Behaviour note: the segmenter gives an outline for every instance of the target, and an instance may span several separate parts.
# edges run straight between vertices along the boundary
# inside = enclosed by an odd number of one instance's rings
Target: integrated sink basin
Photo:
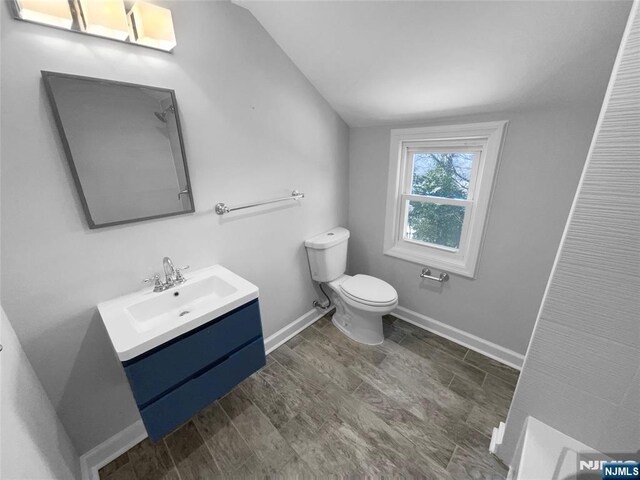
[[[218,275],[215,275],[196,280],[192,284],[188,282],[176,288],[153,295],[149,295],[137,302],[126,307],[126,311],[133,321],[134,328],[140,332],[147,331],[164,323],[174,321],[178,318],[190,314],[208,306],[215,308],[219,302],[238,292],[238,288],[228,281]]]
[[[161,292],[154,292],[149,288],[99,304],[98,308],[118,357],[123,362],[129,360],[192,330],[211,320],[235,309],[258,297],[258,287],[220,265],[216,265],[184,275],[187,281],[180,285]]]

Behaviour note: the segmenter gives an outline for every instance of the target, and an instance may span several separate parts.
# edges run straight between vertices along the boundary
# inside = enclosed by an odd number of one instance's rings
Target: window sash
[[[467,192],[467,200],[473,200],[475,195],[479,166],[483,159],[483,149],[477,146],[471,147],[461,146],[457,147],[453,144],[447,147],[438,147],[436,143],[431,145],[425,144],[419,147],[412,144],[405,145],[404,150],[404,176],[402,184],[402,190],[403,194],[411,194],[413,181],[414,163],[414,155],[422,153],[426,154],[441,153],[473,153],[472,168],[470,173],[469,186]]]
[[[410,144],[404,146],[404,175],[402,191],[400,198],[400,211],[397,241],[406,242],[423,247],[432,248],[452,254],[463,255],[467,247],[469,226],[472,221],[474,201],[479,165],[482,160],[483,149],[477,145],[467,146],[452,142],[447,146],[440,146],[436,143],[428,143],[424,142],[420,145]],[[467,194],[467,199],[448,198],[429,195],[420,195],[412,194],[414,163],[414,155],[421,153],[474,153]],[[424,203],[431,203],[439,205],[446,205],[461,206],[465,208],[465,213],[458,248],[454,248],[443,245],[406,238],[406,233],[408,226],[409,201]]]
[[[454,199],[428,196],[406,194],[402,194],[401,199],[398,234],[397,240],[410,243],[421,246],[458,254],[466,250],[468,237],[468,233],[474,209],[474,202],[469,200]],[[422,203],[429,203],[443,205],[448,205],[461,206],[465,208],[465,213],[458,248],[449,247],[445,245],[427,242],[406,238],[405,233],[408,227],[409,201],[416,201]]]

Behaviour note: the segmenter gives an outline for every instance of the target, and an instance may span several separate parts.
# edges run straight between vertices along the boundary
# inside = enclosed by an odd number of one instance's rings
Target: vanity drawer
[[[247,377],[265,365],[265,354],[263,338],[260,337],[203,373],[195,377],[183,385],[140,410],[142,418],[149,436],[154,442],[171,431],[217,399],[225,394]]]
[[[123,364],[137,404],[141,407],[197,373],[239,347],[257,337],[262,337],[260,314],[258,300],[253,301],[206,324],[193,331],[157,347],[152,350]]]

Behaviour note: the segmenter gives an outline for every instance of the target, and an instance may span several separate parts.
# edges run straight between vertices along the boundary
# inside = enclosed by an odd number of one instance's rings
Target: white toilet
[[[370,345],[380,344],[384,341],[382,316],[389,313],[397,306],[398,298],[396,290],[389,284],[377,278],[366,275],[345,276],[348,241],[350,234],[346,228],[338,227],[309,239],[305,242],[311,271],[312,279],[329,287],[329,294],[336,309],[333,319],[334,325],[346,335],[356,341]]]

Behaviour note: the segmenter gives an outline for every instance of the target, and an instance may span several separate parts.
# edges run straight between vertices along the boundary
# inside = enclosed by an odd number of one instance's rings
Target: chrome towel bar
[[[443,273],[442,271],[438,277],[432,276],[431,277],[431,272],[429,268],[428,267],[424,267],[420,275],[420,278],[424,278],[437,281],[440,282],[447,282],[450,278],[448,273],[444,272]]]
[[[258,206],[289,200],[296,200],[301,199],[305,197],[304,193],[298,192],[297,190],[293,190],[290,196],[278,198],[262,201],[249,203],[233,206],[229,206],[224,203],[217,203],[215,206],[215,212],[219,215],[223,215],[230,212]]]

